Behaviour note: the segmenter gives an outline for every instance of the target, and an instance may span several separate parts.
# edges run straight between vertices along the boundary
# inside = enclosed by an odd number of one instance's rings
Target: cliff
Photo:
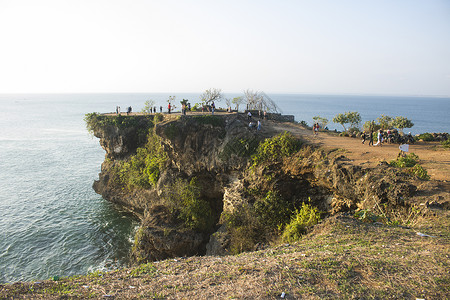
[[[376,210],[387,219],[392,212],[408,215],[417,203],[424,189],[433,190],[433,184],[401,172],[385,163],[371,169],[353,165],[338,151],[325,151],[301,141],[289,134],[279,135],[266,121],[262,131],[255,131],[247,126],[246,116],[238,114],[182,116],[156,120],[151,116],[133,116],[125,125],[99,115],[92,119],[91,129],[107,153],[98,179],[94,184],[94,189],[106,199],[124,206],[139,215],[142,221],[135,240],[133,254],[137,261],[159,260],[170,257],[210,254],[226,254],[263,248],[279,239],[281,231],[286,228],[293,215],[306,203],[319,209],[323,218],[342,212]]]

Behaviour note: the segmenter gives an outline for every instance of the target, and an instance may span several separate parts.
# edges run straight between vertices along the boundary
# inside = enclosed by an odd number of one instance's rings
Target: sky
[[[210,88],[218,88],[225,92],[241,92],[248,89],[273,93],[450,96],[450,0],[442,0],[241,0],[0,0],[0,93],[33,93],[174,92],[202,92]]]

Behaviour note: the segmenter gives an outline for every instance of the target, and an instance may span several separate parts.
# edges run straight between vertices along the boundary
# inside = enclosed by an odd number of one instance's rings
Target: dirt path
[[[313,144],[319,145],[327,149],[342,149],[344,155],[353,161],[354,164],[368,166],[374,166],[383,160],[388,162],[395,159],[399,152],[398,144],[384,144],[380,147],[369,146],[368,143],[362,144],[360,139],[356,138],[342,137],[329,133],[324,132],[320,132],[317,137],[314,137],[311,130],[305,128],[298,124],[288,123],[281,123],[268,121],[267,124],[276,132],[288,131],[301,138]],[[437,142],[418,142],[410,145],[409,152],[418,155],[421,164],[428,172],[432,179],[439,181],[450,191],[450,151],[444,148]]]

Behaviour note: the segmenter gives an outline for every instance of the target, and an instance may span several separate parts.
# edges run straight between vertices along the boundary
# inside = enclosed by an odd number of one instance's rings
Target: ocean
[[[159,94],[0,94],[0,107],[2,111],[0,121],[0,283],[43,280],[55,276],[70,276],[98,270],[107,270],[126,266],[129,261],[129,252],[138,223],[135,217],[106,201],[92,190],[92,182],[97,179],[105,153],[97,139],[87,132],[83,119],[87,112],[113,112],[118,105],[124,111],[130,105],[134,111],[141,111],[146,100],[153,100],[166,111],[167,100],[170,95],[175,95],[177,101],[188,98],[192,104],[199,101],[199,94]],[[410,130],[413,134],[427,132],[450,132],[450,98],[415,97],[360,96],[269,94],[270,98],[275,101],[284,114],[294,115],[296,120],[313,124],[312,117],[318,115],[330,120],[329,128],[341,130],[341,125],[331,123],[333,116],[340,112],[357,111],[361,114],[363,121],[374,120],[382,114],[407,117],[415,124]],[[226,94],[226,98],[233,98],[239,94]],[[225,100],[216,105],[225,107]]]

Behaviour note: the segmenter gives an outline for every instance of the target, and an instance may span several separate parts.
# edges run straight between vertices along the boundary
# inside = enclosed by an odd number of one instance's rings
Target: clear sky
[[[202,92],[209,88],[219,88],[226,92],[241,92],[247,89],[276,93],[369,94],[404,95],[429,95],[450,96],[450,0],[304,0],[50,0],[0,0],[0,93],[72,92]]]

